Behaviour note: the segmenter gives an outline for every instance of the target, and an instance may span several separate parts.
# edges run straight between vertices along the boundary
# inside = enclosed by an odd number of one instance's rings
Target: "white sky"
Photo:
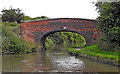
[[[96,0],[0,0],[0,11],[4,8],[9,9],[10,5],[11,6],[14,8],[20,8],[24,14],[32,17],[42,16],[46,16],[52,18],[82,18],[91,19],[95,19],[97,18],[99,14],[97,12],[95,7],[93,6],[95,5],[90,2],[94,1],[98,1]],[[0,13],[1,15],[1,11]]]

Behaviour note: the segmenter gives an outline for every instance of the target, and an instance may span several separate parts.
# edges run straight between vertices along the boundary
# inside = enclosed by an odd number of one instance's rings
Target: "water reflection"
[[[39,52],[38,54],[34,53],[33,55],[32,53],[32,57],[30,54],[31,57],[30,57],[29,56],[28,54],[26,57],[27,58],[27,61],[26,59],[26,63],[25,61],[23,67],[25,69],[21,70],[25,72],[34,71],[32,72],[39,71],[37,72],[42,71],[51,71],[52,69],[52,65],[51,61],[49,57],[47,57],[45,53]],[[27,57],[28,57],[29,57],[30,58],[28,58]]]
[[[73,71],[71,72],[76,71],[83,71],[84,67],[85,68],[84,64],[80,59],[76,59],[74,56],[70,56],[68,53],[67,55],[68,51],[67,53],[67,48],[62,45],[58,45],[60,46],[56,45],[53,50],[53,48],[51,49],[49,49],[45,52],[50,52],[46,54],[51,58],[53,65],[54,71],[60,72],[58,71],[63,72],[68,72]]]
[[[57,56],[55,57],[54,58],[56,58],[56,59],[53,60],[52,62],[54,65],[55,70],[66,72],[64,71],[82,71],[84,68],[84,64],[81,60],[77,59],[74,58],[76,57],[68,57],[60,56],[62,57]],[[56,57],[59,57],[57,58]]]
[[[8,71],[11,72],[11,71],[14,72],[15,71],[16,72],[20,72],[18,71],[23,72],[28,72],[43,71],[51,71],[52,69],[52,64],[49,58],[50,57],[47,57],[44,53],[40,52],[36,53],[35,53],[20,55],[4,55],[3,58],[2,62],[3,60],[2,66],[3,64],[3,71],[8,72]]]
[[[120,68],[117,67],[112,65],[105,64],[95,61],[85,59],[81,58],[78,59],[81,59],[85,64],[85,70],[84,68],[83,72],[119,72],[120,70]]]

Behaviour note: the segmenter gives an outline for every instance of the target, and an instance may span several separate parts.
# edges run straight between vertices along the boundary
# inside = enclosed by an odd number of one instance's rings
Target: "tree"
[[[18,8],[17,9],[13,9],[12,7],[9,9],[4,9],[0,12],[4,13],[2,15],[2,21],[5,22],[15,22],[20,23],[24,18],[24,14],[20,12],[22,11]]]
[[[40,16],[32,18],[28,16],[24,16],[24,21],[28,21],[33,20],[44,19],[49,17],[44,16],[38,17]]]
[[[101,2],[98,2],[96,3],[97,9],[100,14],[100,16],[98,18],[99,21],[98,26],[102,33],[101,40],[102,42],[102,40],[106,42],[106,44],[110,44],[107,46],[110,47],[109,50],[116,51],[120,46],[119,42],[120,44],[120,10],[119,12],[120,8],[120,1],[118,2],[103,2],[105,3]],[[111,48],[112,45],[113,48]],[[105,48],[100,48],[103,49]],[[101,42],[100,43],[101,45]]]
[[[0,13],[0,23],[2,20],[2,15]]]

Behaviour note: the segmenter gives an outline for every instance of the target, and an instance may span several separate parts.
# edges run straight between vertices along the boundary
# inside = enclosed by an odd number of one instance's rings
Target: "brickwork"
[[[21,30],[21,34],[24,38],[25,40],[34,41],[43,45],[45,45],[45,40],[48,35],[55,32],[62,31],[69,31],[78,33],[82,35],[86,40],[86,45],[90,45],[96,43],[100,35],[100,31],[96,29],[97,25],[97,21],[93,20],[85,19],[67,18],[59,18],[57,19],[49,19],[39,20],[24,22],[20,24]]]

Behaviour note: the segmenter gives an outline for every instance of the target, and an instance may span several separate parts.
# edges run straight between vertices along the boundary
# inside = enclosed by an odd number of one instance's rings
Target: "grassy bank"
[[[97,58],[106,59],[110,59],[115,60],[113,61],[117,63],[119,58],[118,56],[118,52],[109,52],[101,50],[99,48],[97,44],[92,45],[87,47],[82,48],[81,50],[77,50],[74,48],[69,48],[70,53],[71,52],[74,52],[76,54],[84,54],[97,57]]]
[[[2,43],[2,54],[17,54],[26,53],[35,52],[39,50],[40,49],[40,45],[37,44],[33,42],[26,41],[21,37],[19,37],[15,32],[14,34],[13,29],[17,28],[19,25],[13,25],[15,26],[12,25],[11,27],[10,23],[0,23],[0,24],[2,27],[2,41],[1,39]]]

